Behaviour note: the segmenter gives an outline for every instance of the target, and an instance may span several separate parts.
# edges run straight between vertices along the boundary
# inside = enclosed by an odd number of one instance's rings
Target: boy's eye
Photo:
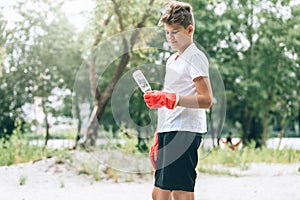
[[[171,33],[168,31],[166,31],[167,36],[168,35],[170,34],[174,35],[178,33],[178,31],[172,31]]]

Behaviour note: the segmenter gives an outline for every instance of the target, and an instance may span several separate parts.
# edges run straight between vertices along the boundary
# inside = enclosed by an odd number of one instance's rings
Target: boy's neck
[[[193,45],[193,41],[190,41],[190,42],[186,44],[183,48],[178,50],[177,53],[178,51],[178,55],[181,55],[192,43]]]

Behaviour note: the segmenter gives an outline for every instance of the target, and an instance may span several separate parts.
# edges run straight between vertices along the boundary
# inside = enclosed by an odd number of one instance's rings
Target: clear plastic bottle
[[[150,85],[146,78],[145,77],[141,70],[137,70],[133,73],[133,77],[136,82],[140,88],[143,92],[144,93],[148,91],[151,91],[152,90]]]

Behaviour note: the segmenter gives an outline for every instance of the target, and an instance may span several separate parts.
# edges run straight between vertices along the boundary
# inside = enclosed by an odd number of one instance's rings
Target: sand
[[[29,163],[0,167],[0,200],[7,200],[91,200],[151,200],[152,178],[135,179],[131,182],[123,182],[116,183],[112,180],[95,181],[95,179],[86,175],[80,175],[72,166],[65,163],[59,163],[53,158]],[[223,166],[214,166],[215,169],[227,171],[238,176],[222,175],[214,175],[199,173],[196,184],[195,193],[197,200],[263,200],[300,200],[300,180],[299,163],[284,164],[250,163],[245,171],[238,168],[226,168]]]

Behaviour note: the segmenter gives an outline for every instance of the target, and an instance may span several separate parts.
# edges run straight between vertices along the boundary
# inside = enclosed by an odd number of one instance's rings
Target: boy
[[[198,160],[197,150],[201,142],[203,133],[207,132],[206,125],[206,117],[205,110],[211,106],[212,102],[212,93],[209,78],[208,65],[208,60],[202,51],[200,51],[193,42],[194,24],[194,20],[191,5],[182,2],[172,1],[168,4],[165,12],[161,18],[159,25],[164,25],[167,40],[171,47],[177,52],[167,60],[164,87],[162,91],[150,91],[145,93],[144,100],[150,109],[158,108],[158,117],[157,132],[155,135],[156,146],[152,146],[150,154],[151,161],[155,169],[155,182],[152,197],[155,200],[194,200],[194,190],[196,175],[196,167]]]

